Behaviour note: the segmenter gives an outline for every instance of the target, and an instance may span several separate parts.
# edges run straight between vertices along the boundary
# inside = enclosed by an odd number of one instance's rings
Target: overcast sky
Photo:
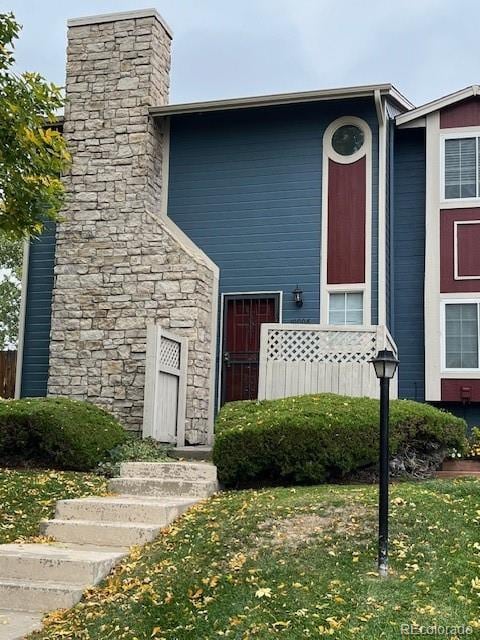
[[[1,11],[12,10],[23,27],[16,54],[18,70],[40,71],[48,80],[64,85],[67,18],[155,6],[174,31],[171,103],[386,82],[391,82],[413,102],[419,104],[480,81],[479,61],[480,57],[479,36],[480,1],[470,0],[143,0],[1,0]]]

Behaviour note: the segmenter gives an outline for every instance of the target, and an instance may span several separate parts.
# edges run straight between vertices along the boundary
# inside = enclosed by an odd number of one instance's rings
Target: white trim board
[[[377,279],[378,283],[377,300],[378,307],[377,312],[379,325],[386,325],[387,319],[387,308],[386,293],[387,271],[386,244],[387,239],[386,208],[387,152],[387,135],[385,103],[379,93],[375,95],[378,121],[378,218]]]
[[[439,112],[435,111],[427,116],[426,137],[426,192],[425,267],[424,298],[424,328],[425,350],[425,401],[441,401],[441,379],[440,375],[441,367],[440,340],[441,323],[440,314],[440,206],[439,197],[440,167],[440,141]]]
[[[365,324],[369,324],[371,320],[371,267],[372,215],[372,134],[369,125],[363,120],[354,116],[344,116],[331,122],[324,132],[323,139],[322,182],[321,229],[320,291],[320,324],[328,325],[328,298],[330,291],[348,290],[353,286],[356,291],[363,291],[363,318]],[[327,283],[328,250],[328,195],[329,163],[330,159],[343,164],[351,164],[362,158],[366,156],[366,190],[365,213],[365,283],[352,285],[346,284],[335,285]],[[347,124],[352,124],[361,128],[365,137],[364,144],[356,153],[349,156],[341,156],[334,151],[331,144],[332,136],[336,129]]]

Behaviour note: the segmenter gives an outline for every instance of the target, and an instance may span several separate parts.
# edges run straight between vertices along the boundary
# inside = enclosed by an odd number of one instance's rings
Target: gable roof
[[[438,99],[432,101],[397,116],[396,121],[397,125],[406,124],[440,109],[474,96],[480,95],[480,89],[479,85],[475,84]]]
[[[278,94],[210,101],[167,105],[149,108],[151,116],[163,116],[205,112],[283,105],[341,99],[374,96],[376,92],[383,96],[387,96],[403,111],[413,109],[414,105],[391,84],[367,85],[320,90],[314,91]]]

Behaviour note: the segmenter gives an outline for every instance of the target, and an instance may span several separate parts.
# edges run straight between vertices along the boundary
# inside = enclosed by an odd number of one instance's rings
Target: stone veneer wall
[[[206,443],[211,437],[213,414],[213,379],[218,271],[213,263],[162,215],[162,165],[164,134],[148,115],[148,107],[166,103],[168,99],[171,35],[156,12],[149,10],[69,22],[67,58],[66,101],[64,132],[72,154],[72,167],[65,179],[68,203],[63,214],[65,220],[58,225],[48,388],[49,395],[86,399],[109,409],[130,429],[139,429],[142,423],[144,391],[147,323],[155,322],[189,339],[186,421],[186,438],[189,443]]]

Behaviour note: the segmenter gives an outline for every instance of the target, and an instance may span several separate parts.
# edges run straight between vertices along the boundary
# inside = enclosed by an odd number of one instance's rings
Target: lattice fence
[[[385,327],[381,326],[373,326],[360,330],[346,327],[342,329],[319,325],[297,325],[265,324],[262,327],[259,377],[259,399],[267,399],[321,392],[331,392],[354,396],[378,397],[378,384],[370,361],[380,349],[388,348],[397,353],[396,346]],[[396,379],[392,385],[392,397],[396,397]]]
[[[359,331],[321,331],[270,329],[267,334],[268,338],[266,358],[270,360],[285,362],[307,362],[348,363],[357,362],[362,363],[367,362],[376,354],[376,333]]]

